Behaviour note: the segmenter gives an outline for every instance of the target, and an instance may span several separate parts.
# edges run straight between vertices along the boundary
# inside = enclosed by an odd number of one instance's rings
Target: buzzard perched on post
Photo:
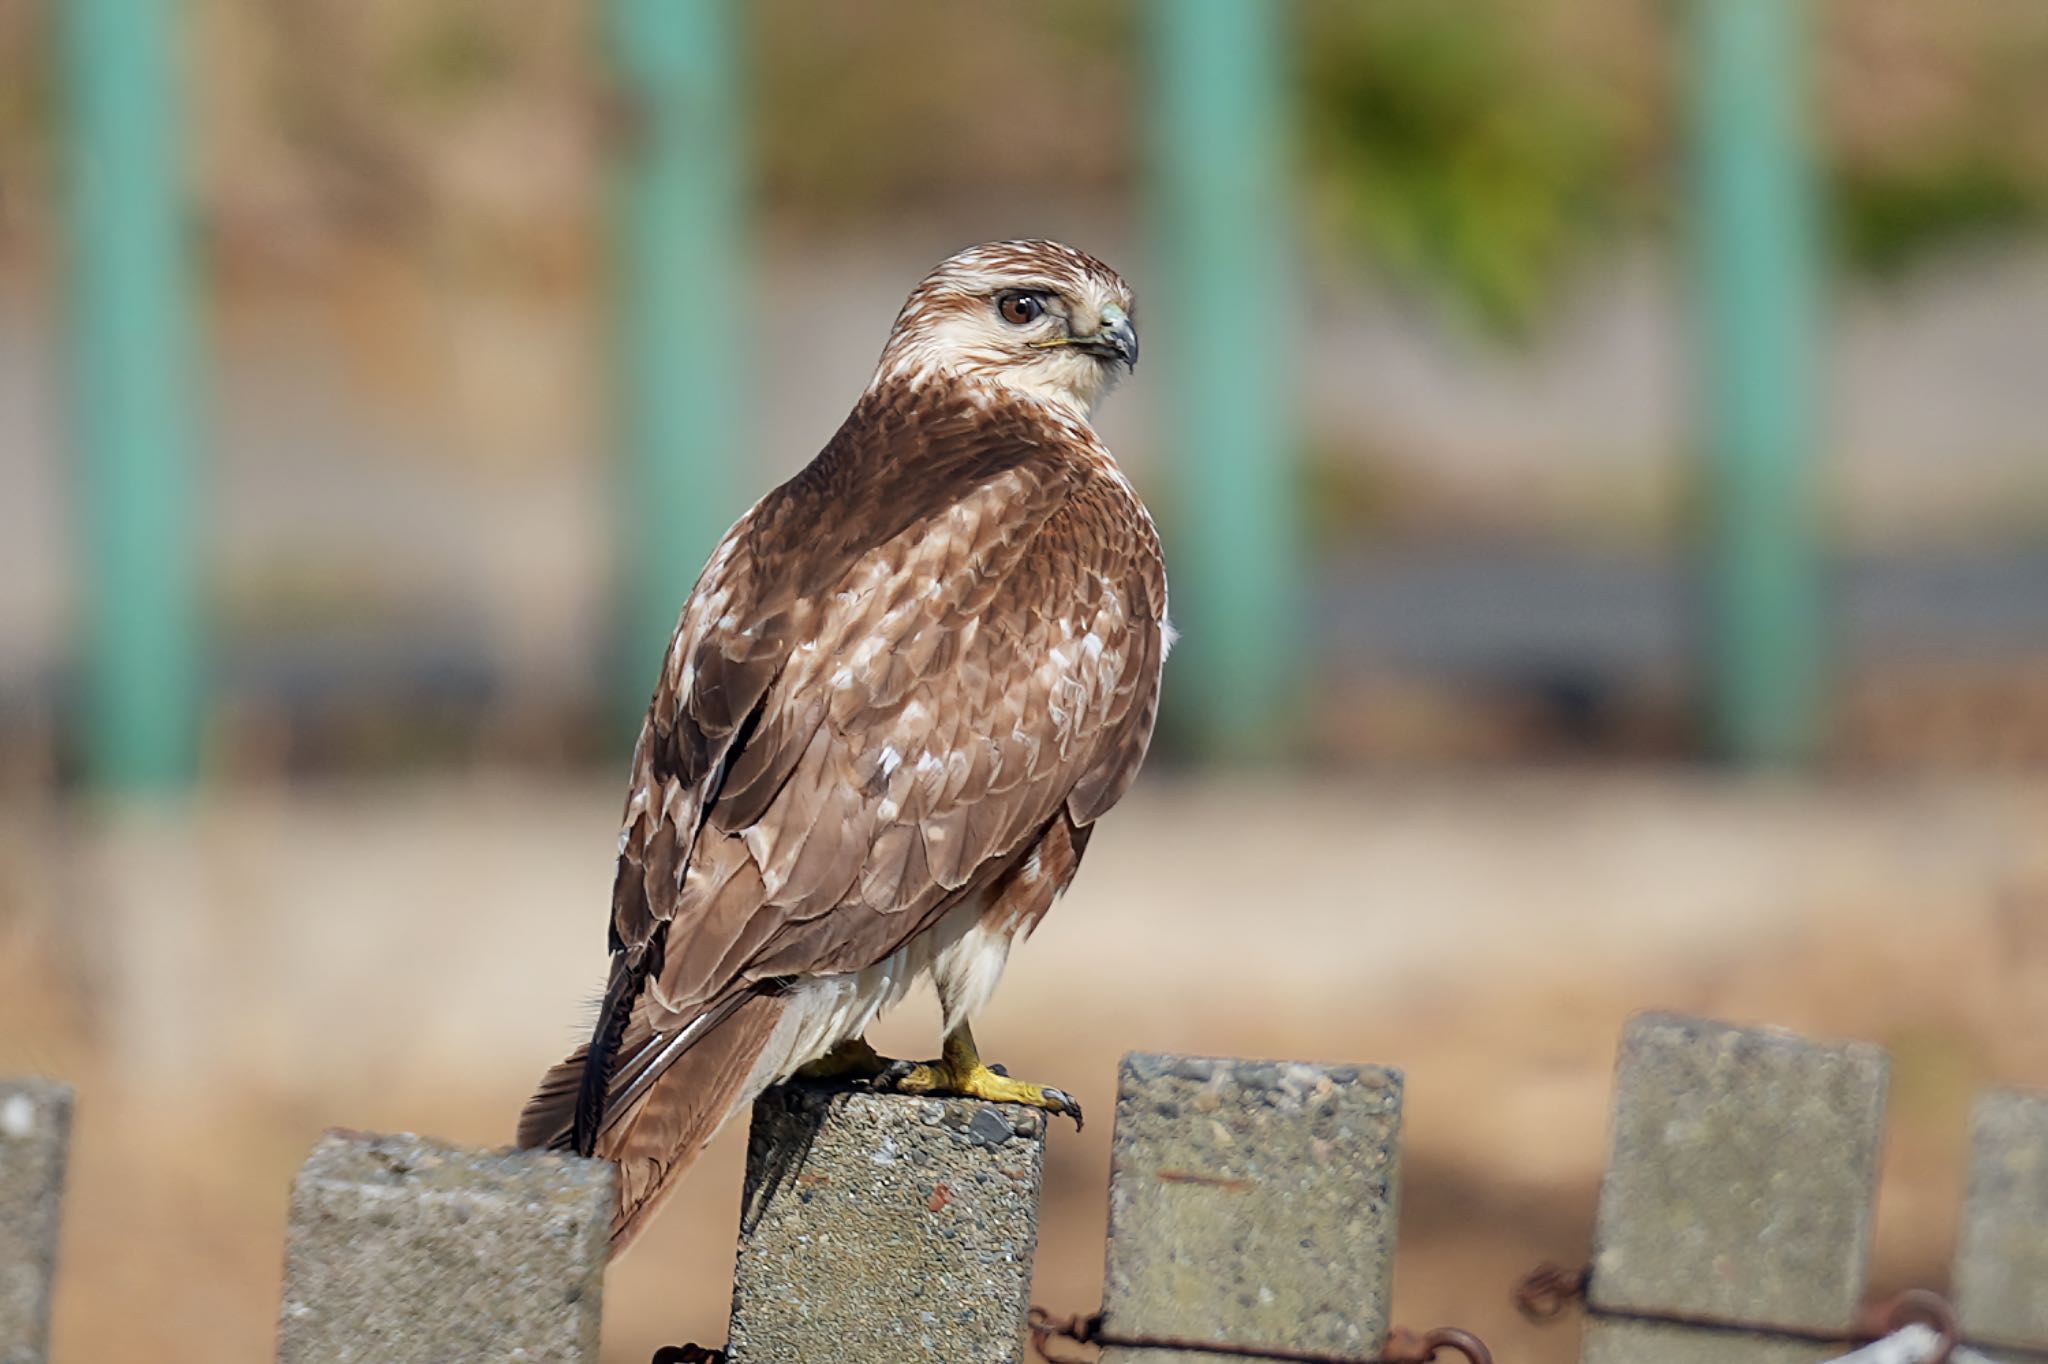
[[[882,1087],[1030,1104],[1081,1117],[1062,1091],[1007,1078],[981,1062],[968,1022],[994,992],[1015,938],[1029,933],[1072,879],[1097,819],[1128,790],[1152,735],[1162,663],[1171,641],[1161,549],[1150,516],[1089,423],[1090,410],[1139,355],[1128,285],[1101,261],[1055,242],[1015,241],[976,246],[944,262],[915,288],[898,316],[872,380],[837,433],[808,466],[749,510],[719,543],[684,606],[635,749],[610,912],[611,969],[591,1041],[549,1072],[520,1118],[518,1143],[598,1155],[620,1166],[613,1249],[623,1247],[721,1125],[772,1083],[799,1073],[863,1076]],[[943,1006],[943,1058],[917,1066],[876,1056],[861,1034],[927,973]]]

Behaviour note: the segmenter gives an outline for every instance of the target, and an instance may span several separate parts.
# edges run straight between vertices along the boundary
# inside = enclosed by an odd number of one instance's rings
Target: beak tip
[[[1105,317],[1093,333],[1071,335],[1056,340],[1030,343],[1037,347],[1056,346],[1073,346],[1098,359],[1122,364],[1129,371],[1134,371],[1139,356],[1140,346],[1137,334],[1129,319],[1119,314]]]
[[[1128,372],[1134,372],[1140,353],[1140,343],[1135,329],[1127,318],[1118,317],[1106,331],[1106,337],[1115,355],[1124,365]]]

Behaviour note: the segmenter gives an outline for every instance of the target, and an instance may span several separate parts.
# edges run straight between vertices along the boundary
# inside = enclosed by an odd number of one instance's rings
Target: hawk
[[[898,315],[872,379],[835,435],[809,465],[746,512],[718,544],[682,609],[634,753],[610,907],[610,971],[590,1042],[549,1071],[520,1118],[518,1144],[609,1158],[619,1169],[612,1249],[623,1248],[722,1124],[771,1084],[798,1074],[858,1076],[889,1089],[1028,1104],[1081,1118],[1064,1091],[1011,1078],[981,1061],[969,1023],[994,992],[1015,940],[1029,934],[1073,878],[1096,822],[1130,787],[1152,736],[1163,661],[1172,641],[1162,554],[1151,516],[1090,424],[1090,412],[1139,355],[1129,286],[1095,257],[1036,239],[983,244],[947,259],[915,288]],[[942,1057],[915,1065],[879,1057],[862,1038],[869,1023],[928,975],[943,1009]]]

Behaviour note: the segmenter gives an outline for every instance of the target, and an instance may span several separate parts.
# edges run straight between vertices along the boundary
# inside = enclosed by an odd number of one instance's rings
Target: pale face
[[[1124,370],[1134,367],[1138,353],[1131,291],[1114,271],[1085,254],[1049,241],[990,243],[948,259],[918,286],[900,313],[877,372],[877,379],[905,377],[921,371],[947,372],[982,379],[1088,415]]]

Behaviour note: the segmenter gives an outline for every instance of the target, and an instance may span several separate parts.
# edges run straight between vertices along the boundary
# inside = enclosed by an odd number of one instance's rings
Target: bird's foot
[[[991,1067],[980,1060],[970,1035],[964,1029],[947,1039],[944,1057],[933,1062],[895,1062],[874,1080],[876,1087],[909,1094],[974,1098],[989,1102],[1021,1104],[1072,1117],[1079,1131],[1084,1121],[1081,1106],[1073,1097],[1060,1089],[1010,1078],[1000,1067]]]
[[[984,1063],[965,1070],[954,1070],[942,1060],[929,1062],[897,1062],[891,1070],[876,1079],[876,1086],[901,1093],[974,1098],[989,1102],[1022,1104],[1069,1116],[1080,1130],[1084,1115],[1078,1102],[1061,1089],[1013,1079]]]
[[[877,1081],[906,1063],[880,1055],[860,1036],[839,1044],[822,1056],[799,1069],[796,1074],[799,1079],[820,1081],[841,1080],[856,1080]]]

